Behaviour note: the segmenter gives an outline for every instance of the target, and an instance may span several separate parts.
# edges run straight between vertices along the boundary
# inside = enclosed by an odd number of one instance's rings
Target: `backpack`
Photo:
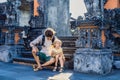
[[[45,35],[42,36],[42,41],[41,45],[44,46],[45,40]],[[52,45],[55,40],[55,36],[53,36],[52,41]]]

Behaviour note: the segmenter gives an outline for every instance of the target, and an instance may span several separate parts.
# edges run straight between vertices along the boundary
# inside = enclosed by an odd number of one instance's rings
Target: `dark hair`
[[[53,37],[53,32],[51,30],[47,30],[45,33],[45,36],[48,37]]]

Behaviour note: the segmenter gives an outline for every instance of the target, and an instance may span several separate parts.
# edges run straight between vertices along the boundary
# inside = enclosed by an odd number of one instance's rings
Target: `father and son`
[[[60,63],[60,67],[59,72],[62,72],[63,70],[65,59],[62,48],[61,49],[62,41],[55,36],[55,32],[56,33],[52,28],[48,28],[43,32],[45,33],[39,36],[34,40],[31,42],[30,41],[30,45],[32,48],[32,54],[37,64],[37,66],[33,66],[35,72],[36,71],[40,70],[44,67],[50,65],[54,63],[55,63],[55,65],[53,71],[56,71],[58,67],[58,60]],[[42,47],[40,51],[39,50],[37,46],[35,45],[39,44],[40,43]],[[42,64],[39,62],[41,61],[45,62]]]

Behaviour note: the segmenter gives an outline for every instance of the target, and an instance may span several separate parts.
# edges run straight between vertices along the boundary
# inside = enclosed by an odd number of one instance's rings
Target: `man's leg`
[[[52,58],[50,60],[41,65],[42,67],[50,65],[56,61],[54,60],[56,59]]]
[[[38,66],[37,68],[38,68],[42,69],[40,62],[39,56],[37,56],[35,52],[32,52],[32,54]]]

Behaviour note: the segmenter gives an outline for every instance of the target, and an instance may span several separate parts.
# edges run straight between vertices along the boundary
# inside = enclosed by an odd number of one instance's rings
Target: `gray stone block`
[[[11,48],[13,47],[7,46],[3,45],[5,46],[0,46],[0,61],[7,62],[13,61],[12,60],[12,59],[16,54],[15,53],[15,49]]]
[[[74,70],[80,72],[89,73],[89,72],[101,74],[105,74],[110,73],[110,72],[112,68],[113,59],[112,52],[111,50],[105,49],[98,50],[94,49],[77,49],[75,54],[74,55]]]

